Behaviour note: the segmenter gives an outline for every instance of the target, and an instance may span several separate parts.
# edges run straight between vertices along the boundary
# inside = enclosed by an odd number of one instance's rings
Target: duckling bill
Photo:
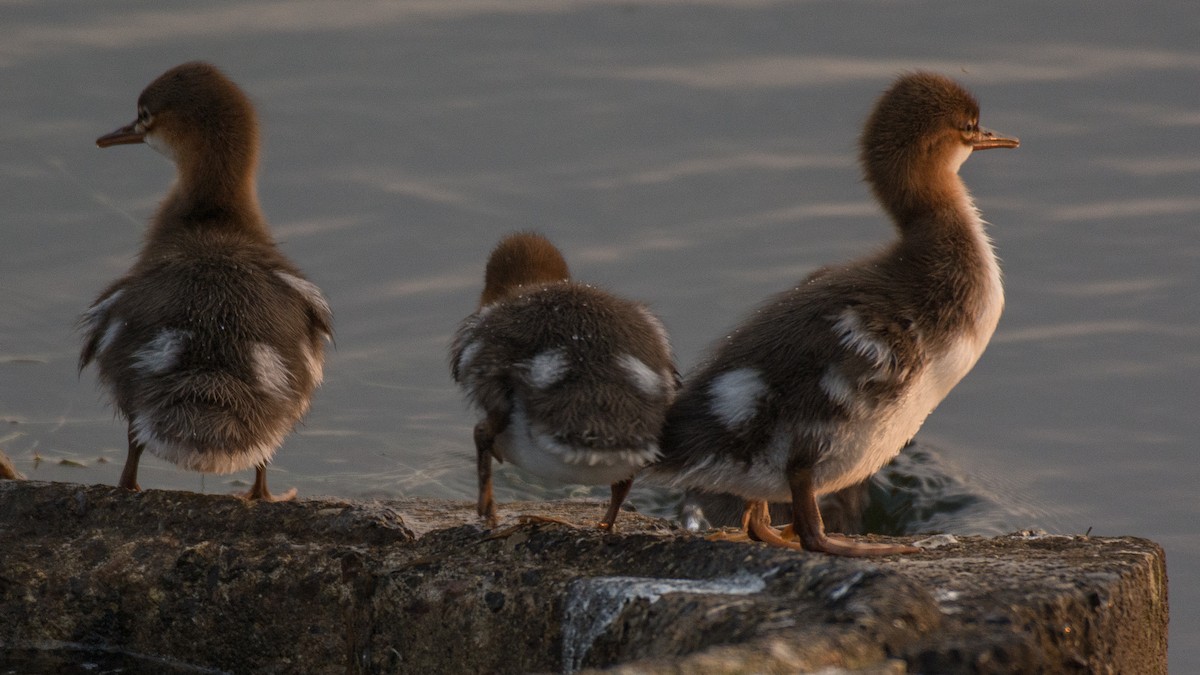
[[[138,463],[144,450],[190,470],[224,475],[254,466],[256,479],[247,499],[288,499],[296,490],[274,497],[266,485],[266,467],[285,437],[306,412],[323,375],[324,345],[332,333],[332,315],[324,296],[277,247],[256,201],[258,130],[255,110],[246,95],[216,67],[195,61],[172,68],[152,82],[138,97],[136,121],[97,139],[98,147],[145,143],[173,160],[178,178],[154,218],[133,268],[103,291],[80,320],[85,336],[79,368],[96,362],[100,380],[128,425],[128,456],[118,485],[138,491]]]
[[[498,523],[491,478],[492,459],[511,462],[541,477],[565,483],[611,485],[611,501],[599,527],[612,529],[636,471],[658,457],[658,438],[667,408],[678,386],[667,335],[660,321],[643,305],[572,280],[563,256],[545,237],[531,233],[517,233],[502,240],[490,255],[478,310],[461,322],[450,349],[451,374],[483,417],[474,429],[479,486],[478,513],[492,528]]]
[[[816,498],[864,480],[897,454],[936,406],[978,361],[996,328],[1004,303],[999,265],[974,204],[957,171],[973,151],[1017,147],[1019,141],[981,128],[977,100],[953,80],[927,72],[900,77],[880,98],[865,125],[861,141],[861,164],[875,195],[899,232],[899,239],[883,251],[862,259],[817,270],[793,289],[776,295],[716,347],[705,364],[690,376],[666,418],[661,459],[651,470],[680,486],[736,495],[747,501],[742,522],[750,537],[777,546],[851,556],[882,555],[916,551],[912,547],[862,543],[825,532]],[[780,532],[771,527],[767,503],[792,502],[792,524]]]

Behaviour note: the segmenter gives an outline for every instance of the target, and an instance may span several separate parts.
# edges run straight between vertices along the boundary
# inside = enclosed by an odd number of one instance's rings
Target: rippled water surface
[[[134,119],[137,93],[162,70],[185,60],[204,58],[224,67],[257,101],[265,130],[260,199],[283,247],[328,294],[337,318],[337,344],[308,422],[282,448],[271,475],[274,488],[350,497],[416,495],[474,498],[472,419],[449,379],[445,353],[450,331],[475,304],[487,251],[503,233],[538,228],[560,244],[578,277],[651,303],[671,331],[684,370],[757,301],[826,262],[849,259],[893,236],[860,180],[854,158],[858,127],[876,96],[899,71],[926,67],[956,77],[979,95],[985,125],[1022,138],[1022,148],[973,156],[963,169],[1004,261],[1008,306],[989,351],[922,429],[918,446],[934,468],[890,481],[934,492],[921,522],[961,534],[1037,527],[1056,532],[1148,536],[1166,546],[1171,580],[1173,670],[1200,671],[1200,564],[1196,392],[1200,364],[1200,9],[1193,2],[1021,1],[1000,5],[948,2],[552,2],[548,0],[432,0],[425,2],[196,2],[181,10],[140,3],[1,2],[0,17],[0,447],[33,479],[115,483],[124,457],[125,432],[98,392],[92,371],[77,376],[75,318],[132,261],[146,221],[172,179],[171,165],[146,147],[94,148],[94,138]],[[251,475],[200,478],[147,456],[140,476],[144,487],[230,492]],[[505,468],[499,474],[499,499],[576,494]],[[632,499],[639,509],[668,514],[671,496],[641,487]]]

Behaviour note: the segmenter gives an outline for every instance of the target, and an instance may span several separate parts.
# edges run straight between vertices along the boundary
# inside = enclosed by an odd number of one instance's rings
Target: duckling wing
[[[785,468],[791,465],[813,465],[852,435],[847,429],[886,422],[888,407],[904,399],[926,364],[920,331],[902,306],[851,288],[815,293],[804,285],[772,298],[724,340],[710,358],[686,383],[677,403],[669,411],[663,434],[663,460],[654,470],[661,475],[683,477],[681,484],[712,490],[717,473],[733,482],[756,482],[764,491],[786,498]],[[896,311],[878,312],[878,307],[890,307]],[[728,484],[723,491],[740,492]]]
[[[124,288],[125,279],[121,279],[109,286],[79,318],[78,327],[84,332],[84,344],[78,363],[79,371],[84,368],[112,343],[121,329],[121,323],[113,321],[112,308],[121,298]]]

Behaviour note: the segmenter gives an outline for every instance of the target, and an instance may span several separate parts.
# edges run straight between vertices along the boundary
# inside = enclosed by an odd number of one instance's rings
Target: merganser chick
[[[878,100],[861,137],[861,163],[874,193],[899,231],[899,240],[872,257],[815,271],[797,287],[776,296],[717,346],[711,358],[690,377],[668,414],[663,436],[663,460],[651,469],[680,486],[734,494],[747,500],[742,524],[752,538],[778,546],[850,556],[879,555],[916,551],[912,547],[861,543],[825,533],[816,498],[864,480],[897,454],[929,414],[981,357],[1004,307],[1000,268],[975,206],[957,171],[973,150],[1018,147],[1018,141],[979,127],[979,106],[971,94],[950,79],[929,72],[901,76]],[[791,502],[793,524],[780,533],[769,526],[768,501]]]
[[[565,259],[545,237],[530,233],[517,233],[502,240],[489,256],[479,309],[460,324],[450,350],[452,377],[484,416],[474,429],[479,487],[477,512],[493,528],[498,523],[492,489],[491,460],[508,461],[542,477],[566,483],[611,484],[611,501],[599,527],[611,530],[636,472],[659,456],[658,439],[667,409],[678,384],[666,330],[646,306],[571,280]]]
[[[308,409],[313,394],[323,377],[324,343],[331,337],[332,317],[326,298],[276,247],[258,204],[255,179],[258,154],[258,129],[255,111],[247,96],[219,70],[204,62],[179,65],[154,80],[139,96],[136,121],[96,140],[98,147],[144,142],[174,161],[178,178],[155,216],[134,266],[104,291],[80,320],[86,334],[79,368],[96,361],[101,381],[128,422],[128,456],[118,485],[136,491],[138,462],[144,450],[191,470],[225,475],[254,465],[257,477],[247,499],[291,499],[296,489],[273,497],[266,486],[266,467],[283,440]]]

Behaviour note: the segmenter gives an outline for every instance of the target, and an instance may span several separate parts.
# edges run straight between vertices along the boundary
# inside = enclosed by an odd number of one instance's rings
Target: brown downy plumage
[[[910,547],[863,544],[825,533],[815,498],[866,479],[897,453],[932,410],[977,361],[996,327],[1003,305],[1000,271],[977,211],[956,171],[973,150],[1018,146],[1018,140],[999,136],[978,126],[979,106],[970,94],[947,77],[918,72],[899,78],[877,103],[861,138],[861,159],[868,182],[899,231],[900,239],[882,252],[859,261],[818,270],[793,289],[777,295],[717,346],[711,358],[690,377],[665,422],[661,462],[650,471],[680,486],[734,494],[748,500],[744,521],[753,537],[775,545],[847,555],[878,555],[912,551]],[[793,524],[781,533],[770,527],[767,501],[792,502]]]
[[[452,376],[484,416],[475,429],[479,483],[478,513],[493,527],[497,521],[491,481],[491,458],[513,463],[543,477],[567,483],[611,484],[613,497],[600,526],[611,529],[636,471],[658,455],[658,438],[667,406],[673,398],[677,384],[670,348],[664,327],[644,306],[570,280],[567,265],[556,248],[540,234],[518,233],[503,239],[489,258],[479,310],[459,325],[450,352]]]
[[[18,471],[4,452],[0,449],[0,479],[15,480],[23,479],[26,477]]]
[[[323,372],[324,346],[332,331],[332,317],[324,296],[276,247],[257,203],[255,180],[259,136],[254,108],[242,91],[216,68],[204,63],[187,63],[167,71],[141,92],[136,122],[97,139],[98,147],[144,142],[175,161],[178,178],[155,216],[137,260],[129,272],[108,287],[80,319],[86,337],[79,368],[96,361],[100,379],[129,425],[129,453],[119,485],[137,491],[137,466],[144,449],[190,470],[224,474],[255,466],[256,481],[247,498],[290,499],[295,490],[274,498],[266,488],[265,468],[282,441],[306,411]]]

